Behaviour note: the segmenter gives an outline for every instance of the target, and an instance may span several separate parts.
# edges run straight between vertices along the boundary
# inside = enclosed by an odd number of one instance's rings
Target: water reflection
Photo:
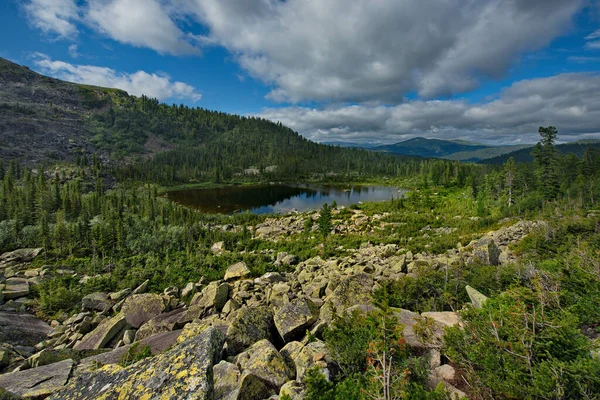
[[[191,189],[169,192],[167,197],[175,202],[210,213],[230,213],[247,210],[259,214],[280,212],[284,213],[294,209],[298,211],[306,211],[319,208],[325,203],[330,203],[334,201],[339,205],[346,205],[355,204],[361,201],[377,201],[388,200],[402,196],[403,191],[399,188],[379,186],[339,186],[287,185],[258,185],[254,186],[240,186],[205,189]]]

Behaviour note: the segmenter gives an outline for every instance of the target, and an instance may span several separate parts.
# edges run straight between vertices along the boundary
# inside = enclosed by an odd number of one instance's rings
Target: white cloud
[[[86,21],[98,31],[115,40],[139,47],[146,47],[163,54],[183,55],[188,54],[199,54],[199,49],[188,42],[192,38],[181,30],[169,14],[169,4],[165,5],[158,0],[89,0],[86,12]]]
[[[123,89],[129,93],[139,96],[143,94],[163,100],[173,99],[186,100],[196,102],[201,99],[201,95],[194,87],[182,82],[172,81],[168,75],[164,74],[149,73],[144,71],[139,71],[131,73],[118,72],[110,68],[88,65],[76,65],[61,61],[51,59],[46,55],[38,53],[34,55],[34,63],[42,73],[61,79],[72,82],[106,87]]]
[[[210,30],[204,41],[223,45],[236,55],[238,61],[251,75],[273,85],[269,98],[279,101],[379,101],[396,102],[408,93],[415,92],[425,98],[468,91],[477,87],[480,78],[497,78],[502,76],[522,52],[542,47],[568,27],[573,16],[584,4],[582,0],[436,0],[425,2],[418,0],[327,0],[189,0],[184,2]]]
[[[48,34],[54,35],[59,38],[67,38],[76,36],[78,32],[75,23],[79,18],[79,10],[75,0],[30,0],[24,4],[24,9],[30,23],[37,28]]]
[[[71,44],[68,48],[68,52],[71,57],[73,58],[77,58],[81,55],[80,54],[78,51],[78,45],[76,44]]]
[[[394,106],[364,106],[334,107],[323,109],[314,109],[302,107],[292,107],[263,110],[258,116],[284,123],[309,138],[318,141],[343,141],[391,143],[417,136],[451,139],[460,139],[508,144],[531,143],[538,141],[537,131],[539,126],[554,125],[559,127],[561,140],[574,140],[586,138],[600,138],[600,79],[600,75],[589,73],[559,74],[553,77],[519,81],[503,91],[497,99],[479,104],[471,104],[463,100],[410,101]]]
[[[599,29],[586,36],[585,38],[586,42],[585,47],[587,49],[600,49],[600,37],[600,29]]]

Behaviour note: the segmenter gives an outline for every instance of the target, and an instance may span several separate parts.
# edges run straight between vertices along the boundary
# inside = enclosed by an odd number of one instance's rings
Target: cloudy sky
[[[536,142],[539,125],[557,125],[562,142],[600,137],[600,0],[113,0],[0,0],[0,56],[28,66],[40,72],[70,81],[121,88],[135,95],[147,94],[165,101],[247,115],[258,115],[286,124],[312,140],[331,142],[392,143],[418,136],[508,144]]]

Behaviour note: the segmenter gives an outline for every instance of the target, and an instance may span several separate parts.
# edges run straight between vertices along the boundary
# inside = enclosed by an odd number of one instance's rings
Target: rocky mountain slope
[[[2,294],[5,301],[0,310],[0,330],[3,340],[0,356],[0,386],[13,394],[27,398],[49,397],[53,399],[125,398],[256,399],[277,398],[287,395],[294,399],[304,399],[303,379],[310,368],[316,367],[329,377],[337,373],[337,360],[322,340],[323,330],[330,324],[335,313],[355,310],[364,314],[373,310],[373,294],[385,281],[402,279],[429,269],[441,270],[456,263],[478,263],[482,265],[503,265],[517,260],[508,247],[543,226],[544,222],[512,221],[500,228],[473,239],[468,245],[451,249],[441,254],[415,253],[393,244],[375,246],[366,242],[357,249],[348,249],[345,256],[328,258],[316,257],[301,261],[293,254],[267,252],[275,266],[287,266],[290,272],[270,273],[254,278],[244,261],[231,265],[222,280],[210,282],[191,282],[184,286],[167,288],[163,293],[149,293],[147,282],[137,287],[111,293],[97,292],[83,298],[80,313],[62,322],[52,321],[49,325],[28,313],[30,294],[40,282],[52,276],[71,275],[83,281],[91,277],[77,275],[72,270],[47,267],[31,268],[31,261],[42,255],[40,249],[23,249],[0,255],[0,268],[3,278]],[[394,309],[394,313],[404,326],[403,334],[407,345],[429,357],[430,386],[441,384],[457,397],[465,394],[454,385],[460,385],[459,373],[440,356],[440,341],[445,327],[460,324],[459,315],[453,312],[426,312],[421,314],[405,309]],[[266,240],[281,241],[306,225],[306,219],[316,221],[318,213],[308,213],[268,219],[254,228],[254,236]],[[385,228],[384,215],[367,216],[355,209],[350,220],[335,227],[337,232],[364,232]],[[431,321],[434,335],[426,338],[412,328],[424,319]],[[423,235],[440,238],[452,232],[424,227]],[[474,289],[467,288],[474,305],[479,306],[486,298]],[[215,243],[211,251],[218,256],[228,253],[223,243]]]

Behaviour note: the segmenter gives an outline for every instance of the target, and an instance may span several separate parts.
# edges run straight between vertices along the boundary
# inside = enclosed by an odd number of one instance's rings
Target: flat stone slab
[[[0,342],[8,343],[14,346],[31,346],[43,341],[52,329],[49,325],[42,320],[32,315],[24,313],[0,312]]]
[[[6,286],[2,292],[3,294],[3,298],[6,300],[14,299],[27,296],[30,290],[29,287],[29,283],[27,279],[19,278],[9,278],[6,282]]]
[[[103,348],[111,341],[111,339],[127,325],[124,314],[119,314],[111,318],[102,321],[98,327],[84,337],[81,342],[78,343],[73,347],[77,350],[91,350]]]
[[[0,387],[14,394],[24,397],[43,398],[56,392],[62,388],[67,382],[74,364],[73,360],[68,359],[60,362],[40,367],[8,374],[0,375]]]

